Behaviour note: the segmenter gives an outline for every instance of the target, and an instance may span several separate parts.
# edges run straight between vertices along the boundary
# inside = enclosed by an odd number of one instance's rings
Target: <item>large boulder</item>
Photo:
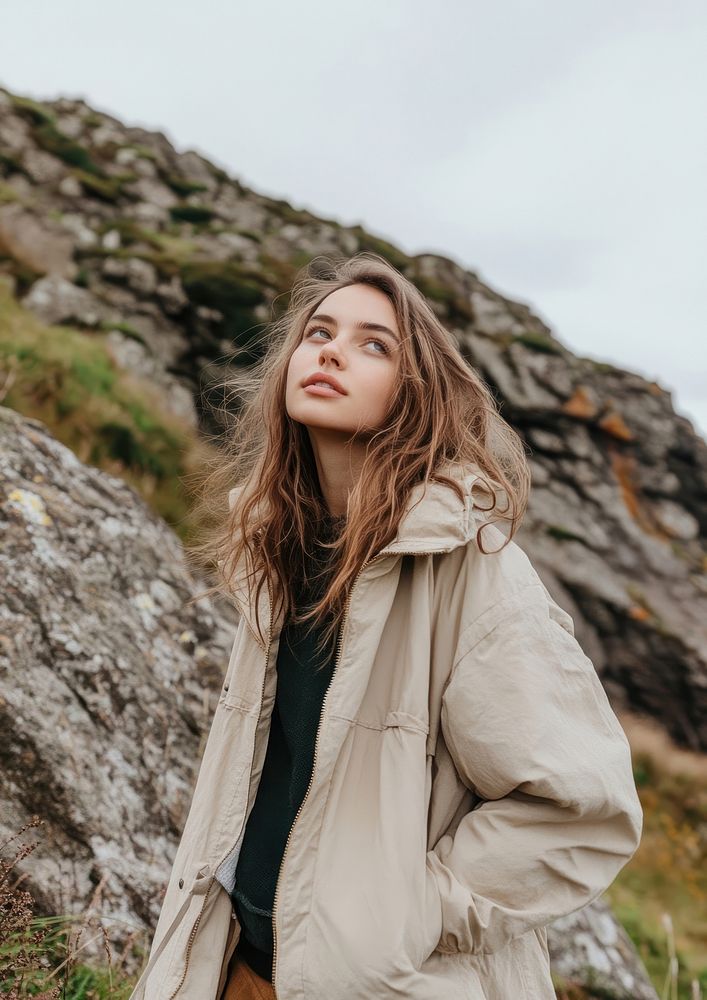
[[[176,534],[122,481],[81,463],[39,423],[0,407],[0,571],[4,598],[0,607],[0,836],[4,841],[35,813],[45,822],[35,850],[26,862],[27,882],[39,913],[83,913],[98,883],[103,880],[99,906],[112,942],[123,940],[129,926],[153,928],[175,851],[185,819],[203,746],[227,664],[238,614],[228,605],[217,607],[205,599],[187,607],[185,602],[206,585],[190,576]]]

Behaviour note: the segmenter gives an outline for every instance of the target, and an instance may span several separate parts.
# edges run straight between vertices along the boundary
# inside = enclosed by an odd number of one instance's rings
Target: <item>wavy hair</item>
[[[446,330],[419,289],[382,256],[366,250],[348,258],[316,257],[297,274],[285,312],[264,330],[265,352],[258,363],[235,378],[222,383],[226,399],[235,394],[242,402],[234,416],[224,403],[231,423],[202,477],[192,515],[201,526],[202,537],[185,545],[189,561],[216,574],[216,583],[191,600],[218,592],[228,597],[236,570],[244,559],[256,612],[258,632],[265,641],[257,610],[262,587],[268,582],[271,622],[283,611],[294,622],[322,626],[322,649],[337,635],[352,584],[364,564],[395,538],[412,487],[429,479],[449,485],[463,501],[460,484],[440,471],[446,463],[473,464],[491,489],[492,510],[508,523],[506,545],[515,533],[526,510],[531,476],[522,439],[500,414],[495,398],[479,373],[464,359],[453,336]],[[392,303],[402,340],[398,380],[380,427],[371,431],[360,476],[349,493],[346,516],[331,520],[322,494],[307,428],[287,415],[285,396],[289,360],[301,339],[309,319],[323,299],[338,288],[361,282],[381,290]],[[242,486],[232,510],[228,508],[228,492]],[[498,509],[496,485],[507,501],[503,510]],[[302,594],[315,594],[319,598],[302,607]],[[328,553],[323,562],[314,558],[318,547]],[[483,554],[480,529],[476,541]]]

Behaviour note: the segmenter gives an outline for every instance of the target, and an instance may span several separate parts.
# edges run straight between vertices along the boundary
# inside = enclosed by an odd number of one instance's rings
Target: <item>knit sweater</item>
[[[256,973],[269,980],[272,976],[273,946],[272,912],[276,883],[288,834],[309,785],[313,764],[316,737],[324,695],[333,675],[336,643],[332,641],[322,655],[317,655],[316,648],[322,637],[322,626],[312,628],[311,621],[295,626],[288,617],[281,633],[276,665],[277,685],[264,764],[252,810],[248,817],[236,869],[232,903],[242,928],[237,950]],[[319,542],[330,541],[341,528],[342,519],[328,515],[317,533],[311,567],[317,571],[327,567],[330,551],[321,549]],[[328,570],[325,578],[308,586],[296,585],[298,608],[308,607],[323,594],[329,579]]]

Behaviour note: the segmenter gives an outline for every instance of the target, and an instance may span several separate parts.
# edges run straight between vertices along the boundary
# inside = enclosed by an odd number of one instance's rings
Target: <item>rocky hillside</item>
[[[5,738],[0,753],[0,832],[7,837],[35,811],[48,822],[48,836],[27,874],[41,912],[81,911],[99,886],[101,913],[139,926],[153,927],[235,626],[230,607],[184,605],[199,586],[185,570],[178,539],[156,510],[176,527],[186,509],[177,485],[201,432],[221,430],[211,386],[260,355],[265,324],[282,309],[298,269],[316,254],[377,250],[418,285],[502,402],[502,411],[528,442],[534,481],[528,513],[518,538],[556,598],[572,614],[578,638],[595,665],[618,713],[625,708],[656,718],[679,745],[699,751],[707,747],[707,447],[658,383],[572,354],[526,305],[506,299],[460,265],[438,255],[409,256],[360,227],[346,227],[254,192],[192,151],[178,153],[161,133],[132,128],[76,99],[39,103],[0,89],[0,404],[0,563],[6,598],[0,613],[0,720]],[[588,967],[608,996],[654,997],[624,931],[600,902],[550,929],[553,964],[563,974],[585,982]]]
[[[696,750],[707,748],[707,447],[689,421],[674,412],[669,391],[630,372],[573,355],[525,304],[503,298],[470,271],[439,255],[408,256],[360,227],[346,227],[254,192],[192,151],[178,153],[162,134],[128,126],[80,101],[64,99],[42,104],[0,90],[0,269],[9,276],[16,301],[60,335],[69,326],[99,338],[117,366],[150,379],[170,411],[194,428],[216,429],[209,388],[226,366],[248,365],[263,348],[259,338],[267,321],[282,308],[296,270],[315,254],[375,249],[417,284],[502,401],[502,412],[524,436],[531,454],[534,483],[528,515],[518,539],[537,564],[553,593],[575,618],[577,636],[591,656],[617,709],[624,705],[658,718],[678,743]]]

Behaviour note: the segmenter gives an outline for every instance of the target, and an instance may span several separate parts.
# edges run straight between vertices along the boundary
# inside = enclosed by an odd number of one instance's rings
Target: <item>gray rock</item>
[[[201,751],[225,671],[237,619],[236,610],[204,600],[190,607],[185,602],[205,585],[188,573],[177,537],[124,482],[83,464],[39,423],[0,407],[0,576],[4,582],[4,599],[0,606],[0,836],[7,838],[34,812],[46,823],[24,872],[39,913],[85,912],[97,882],[105,878],[99,909],[113,947],[122,947],[131,925],[154,927],[177,841],[186,817]],[[99,941],[90,951],[100,962],[102,947]]]
[[[73,257],[73,242],[70,236],[55,223],[48,220],[41,219],[18,203],[11,203],[0,207],[0,251],[8,254],[24,265],[41,274],[48,274],[73,279],[77,270]]]
[[[119,330],[107,330],[106,344],[111,355],[119,366],[149,381],[163,392],[163,404],[166,409],[190,424],[196,429],[198,425],[198,421],[193,394],[190,388],[165,371],[163,365],[155,359],[144,344],[132,337],[126,335]]]
[[[179,199],[171,189],[157,180],[142,177],[131,183],[125,185],[126,191],[136,198],[162,209],[168,209],[177,204]]]
[[[117,250],[121,245],[121,238],[119,230],[115,229],[111,229],[103,235],[101,242],[102,248],[112,251]]]
[[[102,271],[103,275],[111,280],[118,280],[123,281],[132,289],[142,295],[152,295],[155,291],[157,284],[157,273],[153,265],[146,261],[138,258],[119,258],[107,257],[103,264]]]
[[[59,192],[65,197],[72,199],[80,198],[82,195],[82,188],[80,183],[77,178],[72,175],[67,175],[59,182]]]
[[[58,158],[43,150],[27,147],[23,153],[22,161],[24,168],[35,183],[42,184],[56,182],[64,176],[66,168],[64,163]]]
[[[189,301],[185,293],[180,279],[175,275],[167,282],[159,284],[156,289],[156,293],[165,311],[169,315],[178,315],[187,305]]]
[[[0,147],[14,153],[21,153],[28,148],[29,136],[29,125],[25,120],[13,114],[6,104],[0,111],[1,116],[0,123]]]
[[[658,995],[637,955],[631,939],[621,925],[617,922],[605,900],[601,897],[591,904],[551,924],[548,929],[548,946],[553,970],[574,984],[584,987],[591,996],[611,997],[615,1000],[658,1000]]]
[[[102,319],[109,319],[112,312],[90,292],[61,277],[49,276],[35,282],[21,303],[46,323],[53,324],[76,322],[85,326],[96,326]],[[113,321],[119,321],[117,315]]]
[[[60,222],[61,226],[69,232],[74,237],[77,246],[83,248],[97,245],[98,241],[98,235],[87,223],[84,217],[79,213],[66,212],[62,214]]]

